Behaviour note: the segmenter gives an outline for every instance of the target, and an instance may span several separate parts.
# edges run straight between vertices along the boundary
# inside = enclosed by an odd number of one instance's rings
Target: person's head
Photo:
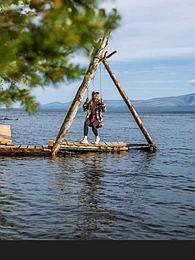
[[[93,91],[92,94],[92,98],[94,101],[99,100],[99,92],[95,91]]]

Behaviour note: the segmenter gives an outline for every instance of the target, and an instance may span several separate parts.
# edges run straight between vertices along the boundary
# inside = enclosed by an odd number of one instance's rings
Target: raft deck
[[[129,150],[136,149],[148,151],[150,150],[150,146],[147,144],[127,144],[124,142],[101,142],[98,144],[88,143],[90,144],[81,144],[80,142],[68,141],[67,140],[62,143],[58,152],[59,155],[74,153],[76,153],[81,152],[79,153],[88,152],[124,152]],[[47,146],[25,145],[19,145],[1,144],[1,141],[0,144],[0,155],[7,156],[51,156],[52,148],[54,144],[55,140],[50,140]]]
[[[84,152],[88,151],[93,152],[111,152],[128,151],[128,150],[137,148],[138,149],[148,149],[151,147],[147,144],[128,144],[124,142],[99,142],[99,144],[95,144],[92,142],[87,143],[89,144],[81,144],[80,141],[76,141],[64,140],[60,146],[59,152],[63,153],[63,152],[67,151],[68,152]],[[50,140],[48,143],[48,148],[52,148],[53,147],[55,142],[54,140]]]

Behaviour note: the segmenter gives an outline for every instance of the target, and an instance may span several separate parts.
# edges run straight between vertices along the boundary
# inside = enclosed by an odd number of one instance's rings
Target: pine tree
[[[18,102],[29,114],[37,113],[39,104],[31,92],[33,88],[40,87],[46,89],[49,87],[57,87],[59,83],[67,84],[74,80],[78,80],[84,75],[86,68],[81,64],[79,59],[80,55],[84,55],[89,58],[91,52],[104,34],[106,30],[113,30],[119,26],[120,17],[114,8],[108,15],[104,9],[99,8],[99,1],[93,0],[86,1],[82,0],[56,0],[50,1],[36,0],[12,1],[8,0],[4,1],[0,1],[0,105],[4,105],[8,109],[12,107],[14,103]]]

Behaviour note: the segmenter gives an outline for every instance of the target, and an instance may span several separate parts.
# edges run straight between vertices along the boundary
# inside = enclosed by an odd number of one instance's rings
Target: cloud
[[[173,84],[176,84],[182,81],[178,80],[144,80],[142,81],[132,81],[132,83],[141,84],[171,84],[169,83]]]
[[[104,5],[108,11],[116,7],[122,18],[120,26],[116,30],[111,33],[111,35],[108,47],[109,53],[117,49],[117,55],[112,56],[112,60],[141,60],[139,59],[148,60],[174,58],[182,58],[195,57],[195,40],[194,36],[195,24],[195,17],[194,13],[195,7],[195,0],[189,0],[184,1],[180,0],[138,0],[134,1],[118,0],[113,1],[105,1]]]
[[[195,79],[191,79],[193,80],[189,80],[188,83],[192,85],[195,85]]]

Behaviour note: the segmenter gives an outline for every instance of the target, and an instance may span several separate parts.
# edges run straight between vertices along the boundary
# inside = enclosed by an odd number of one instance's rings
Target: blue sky
[[[118,52],[107,60],[116,77],[130,100],[146,99],[162,97],[183,95],[195,92],[195,1],[193,0],[129,0],[110,0],[102,1],[101,6],[109,10],[116,7],[122,18],[120,25],[116,30],[112,32],[107,49],[108,54],[115,50]],[[58,89],[50,88],[43,90],[39,88],[35,89],[33,93],[36,97],[38,102],[42,104],[58,101],[61,102],[67,102],[73,99],[83,79],[67,85],[61,84]],[[96,71],[95,77],[89,88],[89,93],[94,90],[101,91],[102,99],[122,99],[119,93],[103,64]]]

